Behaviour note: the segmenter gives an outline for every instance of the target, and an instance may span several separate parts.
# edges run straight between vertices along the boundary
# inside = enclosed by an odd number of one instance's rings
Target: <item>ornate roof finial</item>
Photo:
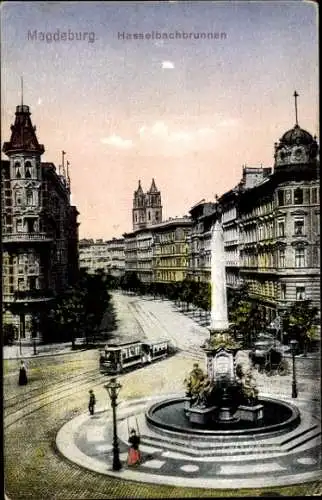
[[[295,114],[296,122],[296,126],[298,126],[298,118],[297,101],[297,97],[300,95],[295,91],[297,90],[295,90],[293,95],[295,100]]]
[[[70,182],[69,169],[70,163],[67,159],[66,166],[67,164],[66,168],[67,182],[68,187],[70,188]]]
[[[21,106],[23,106],[23,76],[21,76]]]
[[[62,174],[65,178],[66,176],[65,165],[64,160],[66,153],[66,152],[62,150]]]

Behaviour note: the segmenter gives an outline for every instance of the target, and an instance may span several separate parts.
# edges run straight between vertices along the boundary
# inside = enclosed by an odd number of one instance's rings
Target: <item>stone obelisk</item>
[[[211,322],[209,330],[211,335],[215,335],[218,333],[223,333],[227,332],[229,326],[228,319],[227,303],[226,280],[225,258],[224,245],[224,237],[222,225],[217,219],[211,230]]]

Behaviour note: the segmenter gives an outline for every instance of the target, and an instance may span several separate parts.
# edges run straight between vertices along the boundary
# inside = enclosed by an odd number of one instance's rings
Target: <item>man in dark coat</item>
[[[23,360],[21,360],[21,362],[19,372],[19,377],[18,384],[21,385],[26,385],[28,381],[27,378],[27,374],[25,365]]]
[[[96,402],[95,394],[94,394],[93,390],[89,390],[90,397],[89,399],[89,403],[88,407],[90,415],[93,415],[94,413],[94,409]]]

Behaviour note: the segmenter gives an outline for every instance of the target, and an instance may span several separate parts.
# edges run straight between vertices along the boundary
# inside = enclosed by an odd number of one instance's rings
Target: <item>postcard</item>
[[[166,1],[2,2],[1,12],[2,141],[1,145],[2,243],[3,483],[6,500],[57,499],[297,496],[321,495],[320,300],[320,232],[318,4],[312,1],[243,1]]]

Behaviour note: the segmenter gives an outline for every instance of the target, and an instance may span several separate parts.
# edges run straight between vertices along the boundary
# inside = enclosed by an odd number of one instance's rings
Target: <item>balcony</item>
[[[45,242],[49,242],[53,241],[53,237],[45,233],[36,232],[34,233],[21,232],[17,232],[15,233],[11,233],[3,234],[2,237],[2,242],[5,243],[21,243],[28,242],[26,243]]]
[[[17,303],[26,302],[44,302],[52,300],[54,297],[54,292],[50,289],[34,289],[32,290],[16,291],[13,295],[13,301]]]
[[[237,239],[234,239],[230,240],[224,241],[224,245],[225,247],[229,246],[233,246],[238,245],[238,241]]]

